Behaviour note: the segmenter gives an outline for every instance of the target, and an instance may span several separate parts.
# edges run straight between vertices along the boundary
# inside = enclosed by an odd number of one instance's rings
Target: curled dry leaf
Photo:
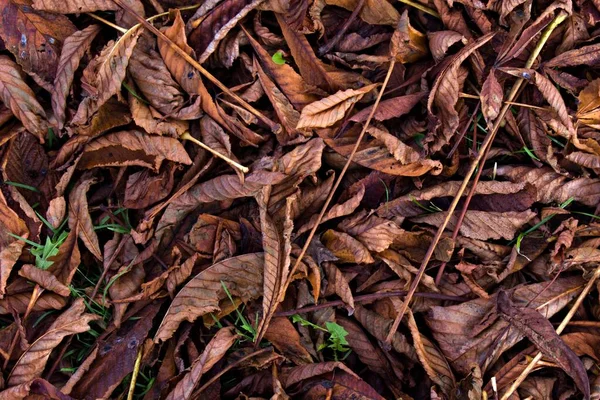
[[[42,270],[30,264],[24,264],[19,271],[19,275],[30,281],[34,282],[43,288],[56,293],[67,298],[71,293],[69,288],[59,281],[55,275],[46,270]]]
[[[396,61],[402,63],[411,63],[416,61],[427,55],[428,51],[425,35],[412,27],[408,15],[408,10],[405,10],[403,13],[393,34],[390,43],[390,52],[392,57],[395,57]]]
[[[550,321],[537,311],[526,307],[518,307],[514,305],[506,292],[500,291],[497,296],[497,308],[502,318],[506,320],[523,335],[527,336],[543,353],[563,369],[567,374],[573,378],[577,386],[581,391],[587,400],[590,396],[590,386],[586,370],[581,360],[577,356],[565,343],[558,335]]]
[[[466,212],[464,219],[460,228],[459,233],[467,237],[482,240],[495,239],[499,239],[503,238],[507,240],[513,239],[517,231],[536,216],[534,212],[529,210],[520,212],[491,212],[470,210]],[[435,226],[439,226],[446,217],[446,213],[442,212],[423,216],[410,218],[413,222],[424,223]],[[448,224],[447,229],[452,230],[454,229],[458,217],[454,214]]]
[[[263,267],[264,257],[262,253],[252,253],[230,258],[213,265],[197,275],[181,289],[172,302],[164,317],[155,336],[155,341],[164,341],[172,337],[175,331],[183,320],[192,322],[202,315],[220,310],[219,302],[227,298],[223,285],[227,288],[231,295],[240,298],[244,303],[262,296]]]
[[[437,62],[441,61],[450,47],[459,42],[466,44],[466,40],[464,36],[456,31],[448,30],[443,31],[429,32],[427,33],[429,49],[432,55]]]
[[[25,222],[9,207],[3,194],[0,191],[0,284],[0,300],[4,297],[6,285],[14,264],[19,258],[26,242],[17,239],[8,233],[27,239],[29,235]]]
[[[51,93],[52,97],[52,108],[59,127],[57,128],[62,129],[66,118],[65,112],[67,97],[73,81],[75,72],[78,68],[82,57],[89,49],[92,42],[101,29],[99,25],[91,25],[80,31],[77,31],[65,39],[59,59],[53,86]]]
[[[100,54],[86,69],[93,68],[89,73],[94,79],[88,83],[94,92],[80,103],[77,112],[72,121],[72,124],[81,125],[85,123],[114,95],[120,92],[123,81],[125,77],[129,60],[136,45],[139,37],[142,32],[140,25],[129,30],[116,41],[110,41],[103,49]]]
[[[192,163],[182,144],[176,139],[169,137],[156,136],[148,135],[139,131],[123,131],[109,134],[97,139],[86,145],[83,155],[78,164],[78,169],[88,169],[106,166],[122,166],[137,165],[152,169],[157,173],[163,161],[167,160],[188,165]]]
[[[80,238],[91,253],[98,259],[102,261],[103,257],[101,252],[97,234],[96,233],[89,212],[87,198],[87,193],[90,187],[98,181],[93,178],[81,180],[71,192],[69,196],[69,227],[72,231],[77,232]]]
[[[233,326],[221,329],[215,334],[202,353],[193,363],[189,372],[185,374],[183,378],[178,382],[176,386],[166,398],[168,400],[176,400],[180,399],[185,400],[190,399],[194,389],[204,374],[210,370],[226,353],[234,343],[238,337],[234,332]]]
[[[367,248],[361,243],[348,234],[329,229],[320,237],[323,243],[341,262],[367,264],[374,262],[374,260]]]
[[[33,0],[33,8],[40,10],[63,14],[80,13],[99,11],[119,10],[120,8],[116,3],[110,0],[67,0],[59,2],[48,0]]]
[[[400,19],[400,15],[396,9],[387,0],[383,1],[373,0],[366,0],[359,14],[360,18],[369,24],[392,25],[396,25]],[[325,4],[329,5],[333,5],[344,8],[350,11],[354,11],[358,5],[358,0],[325,0]]]
[[[480,95],[481,106],[484,117],[489,127],[499,114],[503,101],[503,90],[495,75],[495,71],[493,68],[489,74],[482,87]]]
[[[331,126],[344,117],[346,112],[352,105],[360,100],[365,94],[369,92],[377,86],[377,84],[372,84],[357,90],[349,89],[343,91],[339,91],[335,94],[313,103],[303,108],[298,122],[297,129],[306,128],[325,128]]]
[[[2,55],[0,58],[0,98],[4,103],[23,124],[27,130],[36,135],[43,144],[47,129],[46,115],[44,110],[37,100],[35,95],[28,85],[24,81],[20,71],[20,67],[7,57]]]
[[[99,319],[100,317],[93,314],[85,313],[85,305],[83,299],[76,299],[71,306],[55,320],[45,333],[44,333],[32,343],[29,348],[25,350],[13,368],[9,375],[8,384],[12,386],[22,384],[40,376],[53,349],[58,346],[64,337],[78,333],[87,332],[90,328],[89,323]]]
[[[48,89],[54,79],[62,44],[66,38],[77,30],[71,21],[66,16],[35,10],[33,9],[31,0],[1,0],[0,5],[2,12],[2,22],[0,26],[0,36],[6,45],[6,48],[12,52],[18,64],[22,66],[24,71],[32,75],[39,84]]]

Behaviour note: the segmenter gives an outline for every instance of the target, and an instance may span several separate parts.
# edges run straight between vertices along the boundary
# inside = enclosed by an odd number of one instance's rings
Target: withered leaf
[[[373,116],[373,118],[380,121],[384,121],[393,118],[401,117],[411,111],[419,102],[419,101],[425,97],[426,92],[418,92],[416,93],[387,99],[380,102],[378,107]],[[356,122],[365,122],[372,109],[372,105],[353,115],[349,120]]]
[[[4,390],[0,394],[0,398],[8,400],[29,398],[36,397],[43,397],[44,399],[55,400],[73,400],[73,398],[67,395],[62,390],[60,390],[42,378],[36,378],[31,380]]]
[[[349,312],[353,312],[355,305],[351,289],[346,278],[344,276],[342,272],[332,263],[327,262],[323,264],[323,268],[327,276],[327,286],[323,296],[327,296],[335,293],[342,299],[347,306]]]
[[[228,0],[219,4],[196,21],[196,15],[192,18],[188,24],[194,27],[189,33],[189,42],[198,55],[198,61],[203,64],[215,50],[220,42],[237,23],[260,4],[263,0]]]
[[[428,51],[426,43],[426,35],[413,28],[408,17],[408,10],[405,10],[403,13],[393,34],[390,43],[390,50],[391,56],[401,63],[412,63],[427,55]]]
[[[513,304],[508,294],[504,291],[500,291],[497,296],[497,307],[500,314],[506,320],[522,334],[526,336],[548,357],[561,367],[567,374],[573,378],[577,386],[582,392],[587,400],[590,396],[590,386],[586,370],[582,362],[557,334],[552,324],[536,310],[526,307],[518,307]]]
[[[36,135],[43,144],[47,131],[47,126],[46,115],[44,110],[37,100],[35,95],[28,85],[24,81],[20,71],[20,67],[16,64],[7,56],[0,56],[0,97],[4,103],[23,124],[27,130]]]
[[[70,285],[73,277],[81,261],[81,257],[77,241],[78,233],[78,228],[76,227],[70,231],[66,239],[58,248],[58,252],[55,256],[49,257],[49,261],[53,264],[48,268],[48,272],[52,273],[62,283],[66,286]]]
[[[166,135],[177,138],[189,130],[189,124],[187,121],[168,118],[162,118],[162,116],[148,106],[134,96],[130,96],[129,100],[131,115],[136,125],[142,128],[149,134]]]
[[[54,348],[59,345],[63,338],[73,334],[85,332],[90,329],[89,323],[100,318],[99,316],[93,314],[85,313],[85,307],[84,300],[80,298],[75,300],[69,309],[68,309],[57,318],[44,334],[35,340],[19,359],[10,373],[8,380],[8,385],[18,385],[29,381],[40,376],[51,353]]]
[[[186,400],[190,398],[194,389],[204,374],[210,370],[226,353],[236,340],[238,336],[233,331],[233,326],[221,329],[215,334],[202,353],[193,363],[189,372],[185,374],[181,381],[178,382],[176,386],[167,397],[167,400],[171,400],[182,399]]]
[[[67,298],[71,293],[68,287],[62,283],[50,272],[46,270],[42,270],[30,264],[24,264],[19,271],[19,275],[38,284],[45,289],[49,290]]]
[[[30,236],[25,223],[7,204],[4,195],[0,191],[0,284],[0,300],[4,297],[6,285],[14,264],[19,258],[26,242],[17,239],[8,233],[27,239]]]
[[[0,26],[0,37],[4,40],[7,49],[13,53],[18,64],[22,66],[24,71],[32,75],[40,85],[49,88],[54,79],[61,47],[66,38],[77,30],[71,21],[66,16],[40,11],[33,10],[31,0],[1,0],[0,5],[2,11],[2,22]]]
[[[420,361],[429,377],[442,391],[446,396],[450,398],[456,387],[456,383],[454,375],[446,359],[434,343],[420,333],[412,312],[408,310],[408,325],[415,345],[415,349]]]
[[[310,104],[303,108],[300,117],[297,127],[298,129],[305,128],[325,128],[331,126],[344,117],[346,112],[352,105],[358,101],[367,93],[377,86],[377,84],[372,84],[356,90],[352,89],[348,89],[343,91],[339,91],[335,94],[318,101]]]
[[[40,10],[63,14],[80,13],[99,11],[119,10],[120,8],[115,2],[108,0],[95,0],[91,1],[87,0],[69,0],[58,2],[46,0],[33,0],[33,8]]]
[[[79,106],[77,112],[72,121],[73,124],[80,125],[86,122],[114,95],[120,92],[122,83],[125,77],[129,60],[136,45],[139,37],[142,31],[140,26],[129,30],[116,41],[110,41],[103,49],[98,57],[92,65],[93,69],[93,81],[88,83],[92,86],[94,93],[82,101]]]
[[[427,33],[429,48],[434,59],[439,62],[443,59],[447,52],[450,47],[459,42],[466,44],[466,40],[463,35],[455,31],[449,30],[442,30],[444,31],[429,32]]]
[[[348,234],[330,229],[323,234],[321,238],[324,244],[340,261],[348,263],[362,263],[369,264],[375,261],[367,248],[361,243]]]
[[[52,108],[59,127],[57,128],[62,129],[66,118],[65,113],[67,97],[73,81],[75,72],[79,66],[82,57],[89,49],[92,42],[101,29],[99,25],[91,25],[80,31],[77,31],[65,39],[59,59],[51,95],[52,95]]]
[[[118,300],[130,297],[133,294],[137,292],[145,277],[145,273],[144,268],[140,265],[133,265],[130,267],[126,265],[120,268],[115,276],[119,277],[114,281],[112,283],[108,290],[111,300]],[[120,328],[128,304],[124,304],[114,304],[114,316],[113,322],[116,327]]]
[[[78,169],[88,169],[106,166],[118,166],[137,165],[152,169],[157,173],[163,161],[167,160],[188,165],[192,162],[182,144],[176,139],[169,137],[148,135],[139,131],[132,130],[113,133],[101,137],[91,142],[85,146],[83,155],[78,165]]]
[[[288,359],[298,365],[307,364],[313,362],[311,355],[301,343],[301,337],[290,320],[285,317],[274,317],[271,321],[264,337]]]
[[[77,233],[90,252],[99,260],[103,260],[102,251],[101,253],[98,237],[95,231],[88,208],[87,193],[90,187],[98,181],[93,178],[81,180],[76,187],[71,192],[69,196],[69,228],[73,231]]]
[[[513,239],[517,231],[525,224],[533,219],[537,214],[530,210],[519,212],[492,212],[469,210],[466,214],[459,231],[464,236],[480,240],[497,239],[503,238],[509,240]],[[447,214],[442,212],[418,217],[411,218],[411,220],[437,226],[441,224]],[[447,229],[452,230],[455,226],[458,217],[453,215],[448,224]]]
[[[370,24],[393,25],[397,24],[400,18],[400,15],[396,9],[387,0],[383,1],[373,0],[366,0],[364,5],[359,14],[361,19]],[[354,11],[358,5],[358,0],[325,0],[325,4],[342,7],[350,11]]]
[[[262,296],[263,270],[264,257],[262,253],[251,253],[227,259],[211,266],[197,275],[181,289],[172,302],[161,323],[155,336],[155,341],[164,341],[172,337],[175,331],[183,320],[192,322],[202,315],[220,310],[219,302],[227,297],[222,285],[226,287],[232,296],[239,297],[244,303]]]
[[[480,95],[482,112],[489,126],[495,120],[499,113],[503,102],[503,90],[495,75],[495,71],[493,68],[484,82]]]

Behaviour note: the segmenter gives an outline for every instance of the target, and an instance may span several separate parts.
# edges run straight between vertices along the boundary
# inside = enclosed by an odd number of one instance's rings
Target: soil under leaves
[[[593,0],[522,1],[364,0],[207,0],[194,5],[177,0],[0,0],[0,399],[350,399],[600,399],[600,306],[599,302],[600,248],[600,6]]]

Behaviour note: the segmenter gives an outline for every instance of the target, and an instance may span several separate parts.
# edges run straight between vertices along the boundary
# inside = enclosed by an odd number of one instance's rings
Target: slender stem
[[[594,285],[594,284],[600,275],[600,266],[598,266],[590,279],[567,314],[563,319],[561,323],[556,330],[556,332],[559,336],[569,323],[579,307]],[[538,353],[521,373],[506,392],[502,395],[501,400],[508,400],[514,392],[526,378],[530,372],[534,369],[543,356],[542,352],[538,352]]]
[[[134,370],[133,370],[128,393],[127,400],[133,400],[136,385],[137,377],[139,373],[141,362],[143,350],[143,342],[139,347],[138,352],[134,366]]]
[[[115,29],[124,34],[127,33],[128,29],[122,27],[117,25],[116,24],[101,17],[92,13],[85,13],[89,16],[105,24],[106,25],[111,27]]]
[[[174,51],[198,71],[205,77],[229,96],[236,100],[241,106],[251,113],[268,126],[275,134],[281,131],[281,125],[271,120],[232,91],[207,70],[191,56],[177,45],[163,33],[138,14],[128,5],[121,0],[114,0],[114,2],[122,8],[130,13],[147,29],[170,46]]]
[[[422,262],[418,272],[409,289],[409,292],[402,305],[386,339],[386,344],[390,344],[406,311],[420,281],[438,243],[441,238],[446,227],[451,219],[456,208],[470,180],[478,166],[482,169],[484,157],[487,157],[489,149],[503,120],[510,108],[510,104],[505,104],[502,109],[493,127],[488,133],[485,138],[481,150],[471,164],[469,169],[464,178],[462,184],[448,209],[446,217],[438,229],[432,241]],[[538,56],[553,30],[564,21],[567,15],[565,12],[561,11],[555,17],[543,33],[533,52],[531,54],[526,64],[525,68],[530,68],[535,60]],[[524,80],[520,77],[515,83],[508,97],[508,101],[513,101]],[[466,202],[463,208],[465,211],[469,204]],[[472,185],[471,191],[474,191],[476,185]],[[461,226],[457,223],[455,229]]]
[[[422,11],[439,19],[441,19],[441,17],[438,12],[417,2],[410,0],[399,0],[400,2],[413,7]]]
[[[197,139],[190,135],[189,132],[184,132],[179,138],[190,141],[196,144],[202,148],[206,150],[215,156],[222,159],[233,167],[238,169],[245,173],[249,172],[249,168],[244,166],[224,155],[216,151]]]
[[[341,300],[335,300],[324,303],[300,308],[292,310],[275,313],[273,317],[287,317],[296,314],[302,314],[319,310],[332,307],[343,306],[346,304]],[[354,297],[354,302],[357,303],[372,301],[385,298],[394,297],[400,297],[404,296],[409,292],[405,291],[392,291],[390,292],[375,293],[357,296]],[[463,302],[468,300],[467,298],[436,293],[418,292],[413,296],[419,297],[435,299],[439,300]]]
[[[291,281],[293,276],[300,264],[316,232],[333,197],[352,161],[370,124],[371,121],[384,93],[393,71],[395,64],[395,58],[392,58],[385,78],[377,98],[366,121],[358,137],[353,149],[348,158],[334,185],[330,191],[326,200],[322,207],[317,219],[311,230],[301,251],[289,273],[283,290],[284,294]]]

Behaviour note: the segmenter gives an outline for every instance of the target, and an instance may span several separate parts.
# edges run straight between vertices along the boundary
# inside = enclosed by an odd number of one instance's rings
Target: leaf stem
[[[206,150],[215,156],[225,161],[233,167],[236,168],[245,173],[249,172],[249,168],[244,166],[224,155],[216,151],[197,139],[188,133],[190,132],[184,132],[179,138],[190,141],[196,144],[202,148]]]
[[[417,2],[410,0],[399,0],[400,2],[413,7],[426,13],[435,17],[436,18],[441,19],[441,17],[438,12]]]
[[[447,215],[442,223],[439,227],[429,247],[418,271],[416,276],[410,286],[408,295],[406,296],[387,337],[385,343],[390,345],[393,338],[414,294],[437,245],[443,234],[471,178],[479,165],[478,177],[481,174],[483,163],[488,154],[496,134],[500,127],[500,125],[510,108],[510,104],[505,104],[501,110],[499,115],[493,127],[485,137],[481,150],[471,164],[469,169],[465,176],[459,189],[447,211]],[[567,15],[565,12],[561,11],[555,17],[542,34],[540,39],[530,56],[526,64],[525,68],[530,68],[540,53],[544,45],[555,28],[564,21]],[[453,236],[457,233],[467,208],[470,199],[474,192],[477,180],[476,178],[470,190],[469,195],[463,206],[461,214],[456,224]],[[525,79],[520,77],[514,84],[506,101],[513,101]],[[441,276],[438,271],[437,282]]]
[[[106,25],[111,27],[115,29],[124,34],[127,33],[128,29],[122,27],[117,25],[116,24],[90,12],[91,13],[85,13],[89,16],[105,24]]]

